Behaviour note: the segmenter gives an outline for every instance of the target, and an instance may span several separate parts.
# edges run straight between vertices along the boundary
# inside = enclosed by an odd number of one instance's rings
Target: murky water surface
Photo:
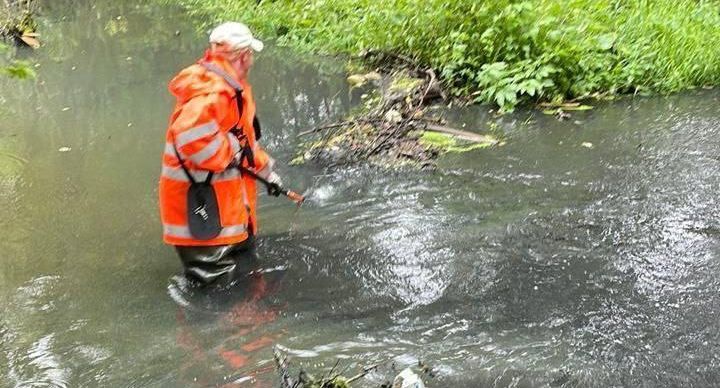
[[[171,76],[202,53],[205,37],[194,34],[188,18],[177,11],[153,5],[76,2],[72,5],[50,4],[41,22],[45,47],[29,55],[37,64],[38,82],[0,79],[0,224],[3,236],[0,247],[0,386],[274,386],[271,346],[279,343],[291,353],[294,366],[325,372],[338,360],[349,376],[365,364],[385,363],[358,386],[377,386],[399,369],[422,360],[433,368],[435,377],[425,376],[428,386],[499,387],[707,387],[720,385],[720,229],[717,204],[720,133],[719,93],[710,90],[667,98],[637,98],[604,105],[563,122],[535,113],[519,113],[500,118],[498,128],[507,135],[507,146],[444,157],[438,172],[390,172],[360,167],[326,171],[320,166],[287,167],[299,142],[296,133],[344,114],[351,106],[341,64],[329,58],[301,57],[271,46],[259,56],[252,79],[265,129],[265,145],[281,163],[281,171],[289,186],[308,189],[309,201],[299,212],[282,199],[261,197],[260,262],[246,264],[253,273],[234,287],[209,295],[191,295],[176,277],[181,267],[172,249],[162,245],[156,198],[165,127],[171,104],[165,85]],[[450,125],[486,131],[490,119],[483,107],[446,112]]]

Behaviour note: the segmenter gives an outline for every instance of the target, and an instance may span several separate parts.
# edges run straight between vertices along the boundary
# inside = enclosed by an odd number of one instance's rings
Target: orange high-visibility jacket
[[[254,152],[255,171],[265,179],[271,173],[273,161],[256,141],[253,120],[255,116],[255,105],[250,86],[245,80],[237,80],[236,73],[226,60],[207,52],[198,63],[183,69],[170,81],[169,90],[176,98],[176,104],[169,121],[159,186],[160,209],[163,228],[163,239],[167,244],[183,246],[205,246],[233,244],[247,240],[249,233],[256,234],[258,225],[256,215],[256,185],[252,178],[241,175],[237,169],[228,167],[234,156],[243,146],[235,135],[229,131],[237,126],[241,128],[247,143]],[[218,236],[210,240],[197,240],[192,237],[189,230],[186,207],[186,197],[190,182],[185,174],[173,149],[174,144],[186,167],[196,181],[204,181],[212,171],[211,182],[217,197],[222,229]],[[202,66],[202,62],[211,64],[223,71],[242,86],[242,117],[238,118],[238,110],[234,90],[223,77]]]

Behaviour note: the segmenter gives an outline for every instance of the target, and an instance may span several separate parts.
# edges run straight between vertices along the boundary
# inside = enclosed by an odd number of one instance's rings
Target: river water
[[[174,73],[201,55],[206,37],[195,33],[191,17],[175,9],[136,2],[60,2],[47,5],[40,23],[45,47],[34,53],[21,53],[37,64],[37,81],[0,80],[0,304],[0,386],[137,387],[274,386],[277,380],[270,349],[277,343],[291,356],[291,366],[322,375],[335,364],[349,376],[376,362],[382,365],[354,386],[377,387],[402,368],[424,362],[434,372],[422,376],[429,387],[708,387],[720,385],[720,229],[716,199],[720,161],[720,93],[703,89],[672,97],[634,98],[599,105],[562,122],[530,110],[494,119],[483,107],[444,110],[450,126],[485,132],[491,124],[507,138],[505,146],[442,157],[438,171],[389,171],[360,167],[287,166],[299,142],[296,133],[342,116],[352,107],[341,61],[294,54],[271,45],[259,56],[251,77],[264,126],[264,146],[277,158],[287,185],[307,191],[308,201],[298,212],[288,201],[261,196],[258,262],[248,263],[249,276],[232,287],[207,294],[191,293],[178,276],[182,268],[172,249],[162,244],[156,193],[166,122],[172,103],[165,86]]]

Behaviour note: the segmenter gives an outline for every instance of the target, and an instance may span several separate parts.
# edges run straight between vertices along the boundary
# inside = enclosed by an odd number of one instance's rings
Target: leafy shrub
[[[213,23],[229,19],[243,20],[265,38],[275,38],[278,43],[313,52],[357,54],[368,49],[385,50],[410,56],[422,65],[434,67],[455,96],[470,96],[476,102],[493,102],[510,111],[520,101],[559,100],[600,94],[633,93],[665,93],[692,87],[718,83],[720,76],[720,46],[714,43],[720,41],[720,0],[497,0],[493,1],[459,0],[454,1],[438,0],[263,0],[259,4],[254,0],[166,0],[184,5],[192,12],[210,15]]]

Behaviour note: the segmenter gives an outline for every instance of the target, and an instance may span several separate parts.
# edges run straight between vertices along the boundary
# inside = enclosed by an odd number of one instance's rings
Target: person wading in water
[[[227,22],[216,27],[210,34],[210,46],[203,57],[194,64],[180,71],[169,83],[169,90],[177,99],[169,121],[159,186],[160,209],[164,242],[175,247],[184,266],[186,276],[203,284],[211,284],[224,277],[232,277],[237,265],[238,254],[253,251],[254,237],[258,230],[256,210],[256,179],[266,180],[269,194],[279,196],[281,187],[280,177],[273,171],[273,160],[257,142],[262,135],[251,88],[246,77],[253,64],[254,53],[263,50],[263,43],[255,38],[246,25],[235,22]]]

